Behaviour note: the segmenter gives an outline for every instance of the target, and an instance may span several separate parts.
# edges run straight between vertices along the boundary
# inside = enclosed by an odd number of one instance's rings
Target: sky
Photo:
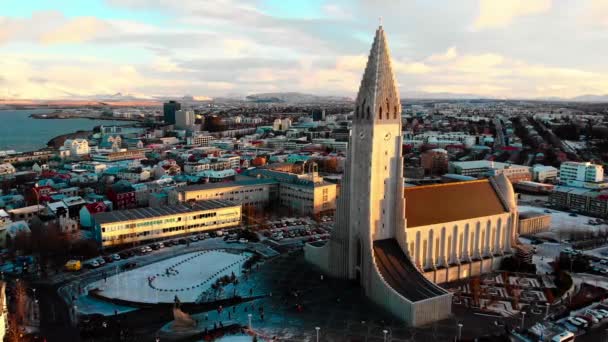
[[[2,0],[0,19],[0,98],[23,99],[53,99],[82,98],[120,93],[144,98],[190,96],[197,98],[294,91],[323,95],[355,96],[380,16],[389,40],[394,68],[402,95],[434,93],[472,94],[485,97],[522,98],[572,97],[589,94],[608,95],[608,0],[238,0]]]

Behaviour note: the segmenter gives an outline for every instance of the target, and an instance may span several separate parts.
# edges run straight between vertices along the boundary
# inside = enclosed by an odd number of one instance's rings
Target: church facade
[[[435,186],[404,188],[400,98],[393,72],[387,40],[383,28],[378,27],[356,100],[341,191],[337,205],[335,226],[329,241],[323,246],[305,245],[305,258],[330,275],[341,279],[356,279],[364,289],[367,296],[412,326],[419,326],[449,317],[451,313],[451,294],[434,283],[467,277],[492,267],[502,255],[510,252],[516,212],[512,187],[506,179],[500,179],[448,184],[443,188]],[[491,201],[477,209],[478,199],[469,196],[467,192],[475,190]],[[464,197],[450,203],[459,196]]]

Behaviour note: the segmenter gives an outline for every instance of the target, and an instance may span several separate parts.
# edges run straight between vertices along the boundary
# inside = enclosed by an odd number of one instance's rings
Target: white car
[[[111,258],[115,261],[121,260],[121,257],[117,254],[113,254],[112,253]]]
[[[100,265],[97,260],[92,260],[88,262],[85,265],[91,268],[95,268],[100,267]]]
[[[244,238],[240,238],[238,241],[239,243],[244,244],[248,243],[249,242],[248,240]]]
[[[582,327],[583,325],[583,323],[579,321],[579,320],[574,317],[569,317],[566,321],[573,325],[577,327]]]

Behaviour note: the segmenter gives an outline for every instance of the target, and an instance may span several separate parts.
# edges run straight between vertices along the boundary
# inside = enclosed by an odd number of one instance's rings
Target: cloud
[[[608,2],[604,0],[591,0],[589,5],[585,7],[584,13],[582,17],[582,24],[590,25],[597,27],[608,28]]]
[[[10,17],[10,9],[0,20],[0,59],[9,58],[0,65],[0,76],[21,97],[47,97],[111,93],[140,94],[144,96],[193,94],[199,96],[222,96],[227,92],[244,94],[263,91],[301,91],[322,94],[354,96],[358,88],[379,16],[382,15],[392,50],[393,68],[403,91],[468,92],[501,97],[572,96],[588,93],[608,93],[608,70],[603,56],[608,54],[606,41],[607,3],[602,0],[580,0],[577,5],[564,1],[538,0],[399,1],[389,0],[342,0],[322,1],[313,15],[300,16],[259,5],[257,0],[103,0],[103,18],[90,11],[68,16],[59,11],[38,11],[27,17]],[[416,14],[403,21],[403,13]],[[155,19],[141,19],[150,12]],[[534,15],[533,20],[522,19]]]
[[[457,57],[458,53],[456,47],[450,47],[445,53],[441,54],[434,54],[429,57],[428,60],[432,62],[442,62],[451,60]]]
[[[74,43],[82,43],[90,40],[106,32],[110,29],[110,25],[99,19],[92,17],[80,17],[69,21],[68,21],[50,32],[41,34],[40,40],[45,44]]]
[[[57,11],[40,11],[32,13],[31,17],[18,18],[4,17],[0,17],[0,45],[12,42],[26,42],[39,43],[48,45],[57,44],[71,44],[84,43],[104,34],[108,34],[112,31],[116,32],[110,24],[100,19],[93,17],[81,17],[69,18]]]
[[[528,15],[536,14],[548,11],[552,5],[552,0],[479,0],[479,15],[475,21],[474,28],[478,30],[507,27],[515,18]]]

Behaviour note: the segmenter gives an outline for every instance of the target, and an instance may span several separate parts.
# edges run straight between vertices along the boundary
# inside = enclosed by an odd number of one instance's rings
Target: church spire
[[[356,102],[355,118],[361,121],[371,120],[376,121],[388,121],[401,120],[401,106],[397,87],[392,69],[391,58],[387,40],[382,25],[380,25],[376,32],[375,38],[373,43],[360,87]]]

